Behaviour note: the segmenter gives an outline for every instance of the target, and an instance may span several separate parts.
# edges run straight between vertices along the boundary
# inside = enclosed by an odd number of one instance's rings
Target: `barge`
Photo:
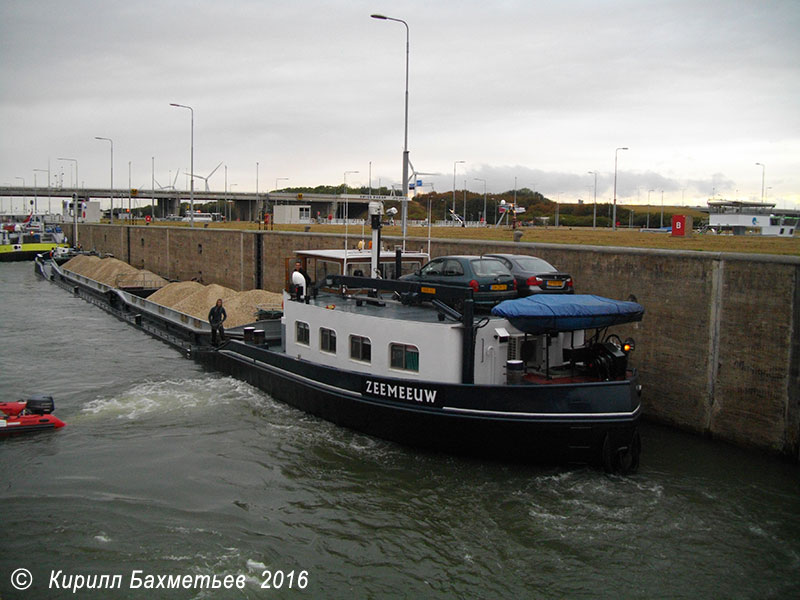
[[[622,323],[641,320],[644,310],[638,303],[571,295],[571,307],[549,305],[532,307],[521,304],[525,299],[504,301],[488,314],[475,313],[471,289],[441,285],[427,286],[412,282],[332,273],[311,287],[305,275],[293,272],[291,290],[284,290],[283,315],[226,333],[228,339],[219,347],[211,346],[209,324],[136,296],[75,275],[44,257],[36,263],[41,274],[124,320],[177,347],[202,364],[252,384],[278,400],[339,425],[407,445],[446,452],[524,462],[597,465],[610,472],[629,473],[638,468],[641,444],[637,427],[641,416],[641,385],[629,359],[634,340],[622,340],[608,329]],[[375,248],[380,226],[379,207],[371,207]],[[377,255],[369,272],[379,273]]]

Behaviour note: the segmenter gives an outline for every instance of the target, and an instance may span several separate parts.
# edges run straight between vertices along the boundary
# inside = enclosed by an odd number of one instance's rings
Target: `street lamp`
[[[58,158],[58,160],[74,162],[76,175],[75,190],[73,205],[73,247],[77,248],[78,242],[78,229],[77,225],[78,205],[78,163],[77,159],[71,158]]]
[[[258,221],[262,221],[261,210],[261,205],[259,197],[259,163],[257,160],[256,165],[256,216]]]
[[[189,106],[175,103],[170,103],[170,106],[188,109],[191,114],[190,160],[190,227],[194,227],[194,197],[193,192],[194,184],[193,161],[193,128],[194,130],[193,121],[193,108]]]
[[[409,40],[410,36],[408,24],[404,20],[390,17],[380,14],[372,14],[371,17],[375,19],[391,21],[402,23],[406,29],[406,57],[405,80],[405,107],[404,130],[404,145],[402,171],[402,191],[403,195],[402,210],[402,234],[405,248],[405,240],[407,229],[408,178],[409,155],[408,148],[408,93],[409,71],[409,51],[410,47]]]
[[[597,204],[596,200],[597,194],[597,171],[591,171],[587,173],[594,175],[594,197],[593,220],[593,229],[597,228],[596,227],[596,212]]]
[[[456,188],[456,165],[461,163],[465,163],[467,161],[461,160],[457,161],[454,161],[453,180],[453,199],[452,212],[455,216]]]
[[[474,180],[478,181],[482,181],[484,185],[484,193],[483,216],[484,222],[488,224],[488,222],[486,216],[486,208],[487,199],[486,184],[486,180],[484,179],[478,178],[474,178]]]
[[[24,188],[26,187],[25,180],[23,177],[19,176],[15,176],[15,179],[19,179],[22,180],[22,187]],[[25,201],[24,197],[21,197],[22,201],[23,211],[21,212],[25,213],[26,212]],[[12,208],[12,212],[13,214],[13,210]]]
[[[36,172],[48,173],[48,214],[50,211],[50,181],[49,183],[50,175],[49,170],[41,169],[33,169],[34,173],[34,187],[36,187]],[[38,207],[36,203],[36,196],[35,197],[35,211],[38,212]],[[36,194],[36,190],[35,193]]]
[[[650,193],[656,190],[652,189],[649,189],[651,190],[648,190],[648,204],[647,223],[646,228],[648,228],[649,230],[650,206]]]
[[[345,171],[343,179],[344,179],[344,195],[347,196],[347,183],[346,179],[348,174],[357,174],[360,172],[356,170],[349,171]],[[344,214],[345,224],[347,228],[347,222],[349,215],[349,204],[347,199],[345,196],[345,209]]]
[[[616,148],[615,153],[615,159],[614,182],[613,207],[612,224],[612,229],[616,231],[616,209],[617,199],[616,195],[617,185],[617,172],[618,150],[628,150],[628,147],[622,147],[620,148]]]
[[[109,138],[105,137],[100,137],[96,136],[95,139],[110,142],[110,209],[110,224],[113,224],[113,196],[114,192],[113,183],[113,140]]]
[[[232,208],[233,202],[229,198],[228,203],[228,214],[229,212],[228,220],[232,222]],[[234,191],[231,189],[239,184],[235,183],[231,183],[228,187],[228,188],[231,193]]]
[[[765,198],[765,165],[759,162],[755,163],[756,166],[761,166],[762,168],[762,188],[761,199],[762,203],[764,202]]]

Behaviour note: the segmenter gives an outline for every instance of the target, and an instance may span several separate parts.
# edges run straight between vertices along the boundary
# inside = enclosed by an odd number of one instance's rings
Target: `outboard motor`
[[[54,401],[52,396],[46,395],[34,395],[27,399],[25,409],[27,413],[42,415],[51,414],[54,409]]]

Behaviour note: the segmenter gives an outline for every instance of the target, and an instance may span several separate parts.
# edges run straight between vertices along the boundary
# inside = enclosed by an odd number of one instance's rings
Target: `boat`
[[[34,395],[26,400],[14,402],[0,402],[0,438],[16,434],[29,433],[62,428],[66,425],[62,420],[51,414],[54,409],[54,401],[52,396],[42,395]]]
[[[250,383],[280,401],[337,424],[411,447],[518,462],[597,465],[609,472],[628,473],[638,469],[641,448],[638,426],[642,411],[642,387],[629,359],[636,345],[630,337],[623,342],[610,328],[643,319],[644,308],[636,302],[603,301],[596,296],[572,295],[573,309],[557,308],[560,318],[546,322],[524,303],[527,298],[505,301],[489,313],[476,312],[471,288],[425,284],[386,277],[385,253],[380,253],[380,204],[370,203],[373,257],[360,268],[352,268],[352,251],[298,252],[295,270],[288,273],[281,315],[226,332],[226,342],[212,347],[208,323],[60,269],[53,261],[38,266],[42,275],[139,328],[179,348],[202,364]],[[314,281],[298,263],[314,254],[324,259],[313,268]],[[605,310],[581,316],[593,303],[607,306]],[[402,264],[392,269],[395,276],[405,271]]]
[[[37,254],[50,252],[58,248],[66,248],[65,235],[59,225],[47,224],[41,218],[33,219],[31,215],[21,222],[5,222],[0,229],[0,262],[34,260]]]
[[[293,277],[294,291],[285,291],[282,319],[217,347],[204,346],[193,349],[193,357],[213,368],[249,382],[279,400],[340,425],[408,445],[440,451],[526,462],[596,464],[611,472],[632,472],[638,467],[641,447],[638,425],[641,415],[641,384],[628,359],[636,344],[609,331],[610,327],[641,320],[645,311],[641,304],[581,295],[571,297],[574,312],[561,309],[563,318],[544,323],[525,307],[527,299],[507,300],[488,314],[476,313],[471,289],[390,279],[350,276],[341,268],[305,290],[304,277]],[[604,311],[590,309],[603,304]]]

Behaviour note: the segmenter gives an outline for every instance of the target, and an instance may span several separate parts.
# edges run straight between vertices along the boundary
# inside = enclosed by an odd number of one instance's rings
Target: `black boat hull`
[[[637,429],[640,416],[639,388],[635,373],[627,381],[590,384],[496,386],[421,383],[410,385],[406,381],[338,370],[291,358],[281,353],[232,340],[220,349],[200,348],[192,356],[209,367],[245,381],[287,404],[334,423],[398,443],[438,451],[521,462],[601,465],[610,471],[633,470],[638,463],[639,446]],[[395,390],[394,398],[374,397],[369,391]],[[425,400],[425,392],[436,397],[432,403]],[[399,388],[406,389],[406,398],[399,398]]]

